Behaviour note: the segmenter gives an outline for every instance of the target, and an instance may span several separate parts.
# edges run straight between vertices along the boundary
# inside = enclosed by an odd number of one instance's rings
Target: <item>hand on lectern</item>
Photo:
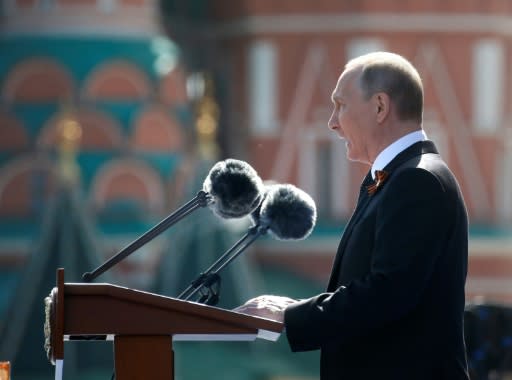
[[[284,309],[291,304],[292,304],[298,301],[288,297],[268,295],[263,295],[249,300],[244,304],[234,309],[234,311],[255,316],[269,319],[281,322],[283,322],[284,316]]]

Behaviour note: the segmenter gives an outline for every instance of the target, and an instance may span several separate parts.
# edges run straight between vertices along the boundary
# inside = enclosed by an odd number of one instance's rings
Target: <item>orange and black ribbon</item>
[[[373,184],[367,186],[367,191],[369,195],[373,195],[383,184],[388,177],[389,173],[385,171],[381,170],[376,170],[375,173],[375,180]]]

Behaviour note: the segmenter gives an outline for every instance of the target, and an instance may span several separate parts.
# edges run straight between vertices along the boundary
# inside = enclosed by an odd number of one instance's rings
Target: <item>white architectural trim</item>
[[[407,32],[493,34],[508,36],[512,35],[512,18],[501,14],[457,13],[396,13],[376,12],[374,13],[353,13],[279,14],[241,18],[214,26],[208,35],[219,37],[235,37],[258,34],[290,34],[356,32],[366,31],[381,32]],[[19,10],[5,7],[11,17],[6,17],[0,28],[1,35],[33,35],[35,29],[38,35],[102,35],[126,37],[143,37],[154,36],[160,32],[154,2],[147,2],[145,6],[128,6],[118,7],[114,13],[102,11],[100,7],[95,7],[75,5],[63,7],[61,6],[45,11],[43,18],[40,9]]]
[[[473,57],[472,68],[473,104],[472,108],[473,126],[476,133],[493,137],[503,121],[504,100],[505,86],[505,74],[506,70],[505,65],[506,58],[505,47],[501,39],[493,38],[485,38],[476,40],[473,46]]]
[[[85,5],[76,5],[58,6],[43,10],[38,7],[18,9],[9,8],[9,17],[5,17],[0,25],[0,35],[5,36],[50,36],[101,36],[142,39],[154,36],[161,32],[157,19],[156,6],[156,1],[146,1],[143,6],[127,6],[119,7],[113,12],[105,12],[102,7],[97,7]]]
[[[248,64],[247,71],[248,92],[247,96],[248,100],[248,111],[251,131],[254,135],[263,136],[275,135],[278,129],[278,123],[277,119],[278,111],[279,88],[278,83],[279,77],[278,50],[273,42],[266,40],[256,40],[249,47],[247,60]]]
[[[500,294],[508,294],[512,288],[512,280],[505,276],[495,277],[473,276],[469,276],[466,283],[466,292],[470,293],[483,294],[484,298],[489,292],[491,295]]]
[[[504,15],[492,14],[487,15],[476,13],[394,13],[377,12],[373,13],[355,13],[303,14],[280,14],[249,17],[217,25],[213,32],[220,37],[234,37],[264,33],[269,34],[286,34],[356,32],[367,31],[386,32],[470,33],[474,34],[491,33],[506,35],[512,35],[512,18]]]

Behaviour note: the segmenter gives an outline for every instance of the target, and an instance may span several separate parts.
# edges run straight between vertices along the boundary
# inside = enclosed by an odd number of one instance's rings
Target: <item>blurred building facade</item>
[[[469,300],[478,296],[504,302],[512,300],[511,234],[512,204],[510,174],[512,170],[510,113],[511,73],[509,67],[511,57],[510,42],[512,5],[502,1],[470,2],[453,0],[421,2],[417,1],[307,1],[279,2],[246,0],[234,5],[226,1],[216,1],[217,23],[213,29],[230,67],[237,68],[230,83],[231,101],[227,107],[231,130],[244,129],[233,134],[246,138],[232,149],[248,156],[263,177],[282,182],[293,182],[310,193],[317,202],[320,220],[315,236],[306,243],[294,246],[270,244],[261,256],[268,261],[281,260],[286,266],[296,266],[296,270],[325,280],[341,230],[333,231],[332,227],[349,217],[355,203],[355,197],[366,167],[345,161],[345,146],[327,130],[327,121],[331,111],[330,95],[346,60],[363,53],[378,50],[388,50],[404,55],[417,67],[424,81],[425,95],[424,127],[429,137],[434,140],[460,182],[467,203],[471,221],[470,270],[467,291]]]
[[[63,176],[74,185],[98,248],[98,262],[106,259],[177,207],[200,184],[195,177],[204,175],[204,165],[229,156],[248,161],[264,179],[292,183],[309,192],[318,204],[319,221],[310,239],[294,244],[263,239],[254,246],[249,259],[254,266],[288,274],[307,284],[303,295],[281,282],[270,283],[267,291],[301,297],[325,284],[336,247],[352,209],[366,166],[346,161],[344,143],[328,132],[327,123],[331,110],[330,95],[346,60],[366,52],[385,49],[404,55],[415,64],[423,78],[425,90],[425,128],[459,179],[469,210],[471,224],[470,263],[467,289],[468,303],[478,298],[501,303],[512,302],[512,176],[512,137],[510,119],[512,5],[502,1],[347,1],[193,0],[10,0],[2,2],[0,32],[0,280],[4,290],[0,296],[0,320],[5,319],[21,275],[44,231],[44,212],[56,195]],[[162,258],[169,249],[170,240],[156,240],[114,270],[117,283],[147,290],[158,275],[162,285],[175,280],[161,270],[170,257]],[[198,73],[210,74],[215,90],[209,95],[219,105],[218,122],[214,138],[220,149],[200,149],[201,128],[197,129],[198,97],[205,96]]]
[[[199,47],[177,45],[161,26],[159,11],[170,3],[153,1],[10,1],[2,3],[0,31],[0,227],[0,358],[12,361],[13,378],[48,379],[53,373],[43,351],[43,299],[54,285],[56,267],[65,267],[67,282],[81,281],[81,274],[94,268],[127,245],[197,193],[210,167],[221,158],[217,140],[219,112],[215,93],[216,83],[209,78],[208,68],[185,56]],[[100,278],[104,281],[174,296],[239,238],[248,226],[248,221],[225,223],[206,211],[206,215],[191,217],[173,229],[172,234],[153,240]],[[315,362],[307,359],[294,368],[278,358],[286,348],[281,343],[270,350],[245,343],[202,345],[201,352],[207,363],[197,367],[198,346],[183,343],[176,351],[177,375],[189,378],[252,378],[274,370],[278,373],[311,373]],[[66,344],[65,379],[106,378],[112,370],[112,348],[110,343],[82,342],[78,345]],[[234,307],[255,294],[259,271],[242,256],[224,272],[220,307]],[[211,373],[211,363],[222,359],[227,366],[215,374]],[[267,368],[252,363],[267,363]]]
[[[6,222],[3,248],[12,252],[2,256],[14,265],[22,263],[26,245],[16,236],[28,230],[36,232],[40,215],[55,186],[57,164],[60,160],[65,131],[75,126],[76,145],[64,160],[77,161],[67,169],[74,172],[88,212],[97,220],[114,221],[139,219],[143,222],[147,215],[162,216],[170,206],[174,195],[172,187],[186,144],[186,131],[184,124],[190,116],[186,96],[184,72],[179,63],[177,47],[158,34],[155,7],[151,2],[101,2],[87,1],[25,2],[3,2],[2,39],[2,101],[0,129],[2,145],[2,179],[0,212]]]

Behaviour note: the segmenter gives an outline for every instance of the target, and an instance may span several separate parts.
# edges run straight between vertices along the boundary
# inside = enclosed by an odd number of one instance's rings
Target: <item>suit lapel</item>
[[[334,291],[337,287],[338,276],[341,268],[344,251],[355,225],[363,214],[372,197],[368,195],[366,188],[372,181],[371,173],[369,171],[362,183],[358,200],[356,207],[346,227],[341,240],[339,244],[328,284],[327,291]],[[386,171],[392,175],[393,171],[398,169],[402,164],[415,157],[428,153],[433,153],[438,154],[436,147],[432,141],[426,140],[414,144],[396,156],[384,169]]]
[[[343,235],[338,247],[327,289],[329,291],[333,291],[336,284],[340,268],[343,254],[346,245],[352,232],[354,226],[357,222],[368,204],[371,198],[368,194],[366,187],[372,182],[372,177],[370,172],[368,172],[361,185],[358,200],[354,211],[343,233]]]

